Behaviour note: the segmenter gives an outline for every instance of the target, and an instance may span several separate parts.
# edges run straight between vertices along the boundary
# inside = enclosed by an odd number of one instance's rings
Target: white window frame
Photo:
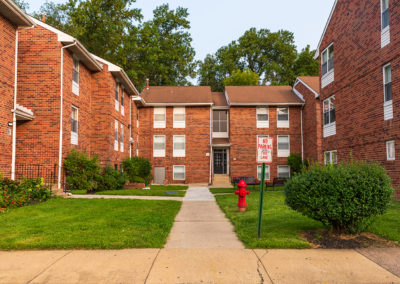
[[[117,80],[116,82],[115,91],[115,110],[118,111],[119,111],[119,105],[120,89],[120,84]]]
[[[337,154],[337,150],[333,150],[329,151],[325,151],[324,154],[324,164],[327,165],[337,165]],[[330,157],[328,158],[327,159],[327,154]],[[333,157],[335,157],[336,158],[334,161]],[[334,154],[336,155],[333,155]]]
[[[185,180],[186,178],[186,169],[185,165],[174,165],[173,168],[173,180]],[[176,178],[175,175],[177,173],[176,170],[178,167],[181,168],[183,168],[183,178]],[[179,173],[181,173],[180,171]]]
[[[392,83],[392,72],[391,63],[389,63],[383,66],[383,74],[384,92],[384,100],[385,104],[391,104],[393,99],[392,97],[390,100],[386,100],[386,84]],[[390,68],[390,83],[386,75],[386,69],[389,68]],[[391,96],[393,97],[393,90]]]
[[[124,152],[124,127],[122,123],[121,122],[120,128],[121,126],[120,141],[120,152]]]
[[[267,165],[265,167],[265,180],[268,181],[270,180],[270,167],[271,166]],[[257,165],[257,178],[260,182],[261,178],[261,175],[262,165]]]
[[[78,145],[78,141],[79,134],[78,136],[79,130],[79,109],[77,107],[73,106],[72,105],[72,110],[75,110],[76,112],[76,118],[77,128],[77,132],[74,132],[73,129],[72,125],[73,115],[72,117],[73,112],[71,110],[71,144],[74,145]]]
[[[336,101],[335,100],[335,96],[331,96],[323,101],[323,123],[324,127],[331,126],[329,125],[336,124],[336,104],[337,103],[333,102],[333,106],[335,111],[335,121],[332,121],[331,114],[331,110],[332,100]],[[325,123],[325,113],[326,113],[328,113],[329,117],[329,122],[327,123]],[[325,102],[328,102],[328,111],[326,112],[325,111]]]
[[[278,135],[277,138],[277,156],[280,157],[288,157],[290,155],[290,135]],[[282,137],[287,137],[288,141],[288,147],[289,149],[279,149],[279,138],[284,138]]]
[[[164,135],[154,135],[153,140],[153,157],[165,157],[166,149],[166,136]],[[155,146],[156,142],[156,138],[160,138],[162,137],[164,141],[164,149],[157,149],[156,151]]]
[[[122,86],[121,89],[120,103],[121,113],[123,117],[125,113],[124,112],[124,101],[125,103],[124,96],[124,89]]]
[[[115,120],[114,136],[114,150],[117,151],[118,151],[119,144],[118,137],[118,127],[119,125],[118,120]]]
[[[386,148],[387,160],[390,161],[394,161],[395,159],[395,140],[390,140],[392,141],[387,141],[386,144]],[[390,152],[390,145],[392,145],[393,149],[393,157],[391,157]]]
[[[186,142],[186,138],[185,135],[173,135],[173,157],[185,157]],[[183,143],[184,147],[183,151],[182,149],[175,149],[175,143],[179,143],[175,140],[179,138],[183,138]]]
[[[267,107],[257,107],[256,110],[257,128],[269,128],[269,108]],[[267,115],[267,120],[259,120],[259,115]]]
[[[388,9],[387,7],[389,22],[388,20],[388,24],[385,28],[383,25],[383,15],[386,10],[384,10],[384,2],[385,0],[381,0],[381,29],[382,31],[386,31],[386,30],[390,29],[390,13],[389,15],[390,7],[390,0],[387,0],[388,2]]]
[[[278,178],[283,178],[281,177],[280,177],[280,173],[281,173],[280,169],[283,168],[288,168],[288,172],[289,174],[288,178],[290,178],[291,175],[290,170],[290,166],[286,165],[278,165],[277,168],[277,174]]]
[[[213,137],[216,138],[228,138],[229,136],[229,111],[227,110],[221,110],[215,109],[217,110],[212,110],[213,112]],[[226,132],[216,132],[214,128],[214,111],[219,112],[226,112],[226,128],[227,126]],[[222,120],[217,120],[220,121]]]
[[[73,56],[73,60],[72,69],[73,67],[72,76],[72,93],[76,95],[79,95],[79,88],[80,70],[79,72],[80,63],[79,59],[74,55]],[[78,75],[77,77],[78,82],[74,81],[74,75],[75,71]],[[77,65],[75,64],[76,62],[77,64]]]
[[[331,68],[329,67],[331,67],[329,63],[330,55],[330,48],[335,45],[334,44],[333,41],[329,46],[322,51],[321,56],[321,66],[322,78],[329,76],[333,71],[334,73],[334,55],[335,53],[333,49],[333,59],[332,57],[333,65],[332,63],[333,67]],[[324,55],[326,52],[326,57],[327,63],[326,61],[327,67],[327,71],[324,75],[323,71],[324,72],[323,68],[324,62]]]
[[[174,107],[173,110],[173,128],[185,128],[186,116],[186,111],[185,107]],[[178,120],[176,119],[176,115],[183,115],[183,120]]]
[[[280,128],[289,128],[290,124],[289,122],[290,120],[290,108],[288,107],[278,107],[276,110],[277,123],[277,127]],[[279,120],[279,115],[278,117],[279,111],[284,110],[282,109],[287,109],[288,115],[288,116],[287,120]]]
[[[164,107],[154,107],[153,110],[153,119],[154,123],[153,123],[154,128],[166,128],[166,108]],[[164,116],[164,120],[156,121],[156,115],[162,115]]]

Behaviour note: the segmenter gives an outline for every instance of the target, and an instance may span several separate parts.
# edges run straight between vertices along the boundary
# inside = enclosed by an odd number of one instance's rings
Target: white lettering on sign
[[[269,137],[258,137],[257,140],[257,163],[272,163],[273,145],[273,138]]]

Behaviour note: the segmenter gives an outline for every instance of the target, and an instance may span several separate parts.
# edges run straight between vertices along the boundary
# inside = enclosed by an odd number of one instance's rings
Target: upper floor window
[[[78,145],[78,108],[72,106],[71,117],[71,144],[76,145]]]
[[[121,114],[124,115],[124,90],[122,87],[121,92]]]
[[[323,105],[323,114],[324,126],[327,125],[334,123],[336,121],[335,108],[335,98],[334,96],[324,100]]]
[[[185,107],[174,107],[173,110],[173,128],[185,128]]]
[[[324,154],[324,161],[325,165],[337,165],[337,151],[335,150],[333,151],[326,151]]]
[[[73,73],[72,91],[74,94],[79,95],[79,59],[74,56],[73,57]]]
[[[159,108],[154,108],[154,128],[165,128],[166,126],[166,108],[164,107],[157,107]]]
[[[322,52],[322,76],[323,76],[329,72],[334,69],[334,47],[332,43],[331,45]]]
[[[388,27],[389,25],[389,0],[382,0],[382,30]]]
[[[278,135],[277,138],[277,153],[278,157],[288,157],[290,154],[290,136],[288,135]]]
[[[391,69],[391,65],[389,64],[383,68],[384,78],[384,88],[385,102],[393,101],[392,100],[392,86]]]
[[[119,99],[120,85],[117,81],[116,83],[115,94],[115,110],[119,111]]]
[[[213,113],[213,136],[216,137],[228,137],[228,111],[224,110],[214,110]]]
[[[185,135],[174,135],[173,138],[173,157],[185,157]]]
[[[287,107],[283,107],[285,108],[277,108],[277,127],[280,128],[288,128],[289,126],[289,108]]]
[[[166,142],[165,135],[156,135],[154,136],[153,155],[155,157],[165,157],[165,150]]]
[[[269,126],[269,112],[267,107],[258,107],[256,111],[257,113],[257,128],[268,128]]]
[[[387,160],[395,160],[395,141],[387,141],[386,144]]]
[[[119,147],[118,142],[118,122],[119,121],[115,120],[114,136],[114,150],[117,151],[118,151],[118,145]]]
[[[122,123],[120,126],[121,127],[120,142],[120,151],[123,152],[124,152],[124,128]]]

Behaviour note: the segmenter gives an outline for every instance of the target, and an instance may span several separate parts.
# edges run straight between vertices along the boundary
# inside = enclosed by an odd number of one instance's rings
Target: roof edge
[[[20,25],[20,24],[14,22],[14,24],[17,24],[17,26],[23,26],[28,27],[36,25],[34,23],[27,14],[26,14],[11,0],[3,0],[2,2],[18,19],[19,20],[24,23],[24,25]]]
[[[294,88],[298,85],[297,84],[301,82],[301,83],[313,93],[314,93],[315,97],[317,98],[319,97],[319,93],[312,88],[308,85],[302,80],[298,77],[297,76],[296,81],[293,87],[293,91],[299,92]]]
[[[230,106],[300,106],[304,105],[304,101],[303,103],[260,103],[236,103],[232,102],[231,101]]]

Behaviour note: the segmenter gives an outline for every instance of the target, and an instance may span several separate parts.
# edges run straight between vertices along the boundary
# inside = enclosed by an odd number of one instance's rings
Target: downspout
[[[11,179],[15,181],[15,177],[16,155],[16,126],[17,122],[16,117],[17,101],[18,73],[18,59],[19,37],[19,30],[26,30],[34,28],[34,24],[33,26],[26,28],[16,29],[15,53],[15,57],[14,84],[14,96],[13,111],[12,109],[13,115],[13,120],[12,124],[13,128],[12,139],[12,150]]]
[[[209,162],[209,183],[211,186],[212,182],[212,160],[213,156],[212,141],[212,106],[210,106],[210,148],[209,155],[210,153]]]
[[[63,133],[63,64],[63,57],[64,59],[63,53],[64,49],[68,48],[77,44],[76,40],[72,44],[65,46],[60,49],[61,51],[61,60],[60,81],[60,125],[59,146],[59,153],[58,174],[58,189],[62,188],[61,187],[61,183],[62,165],[62,153]]]
[[[129,120],[130,127],[129,128],[129,156],[131,159],[132,155],[132,127],[133,129],[132,120],[132,98],[130,98],[129,103],[130,101],[130,105],[129,108],[130,106],[129,117],[130,117]]]
[[[301,153],[302,161],[304,161],[304,151],[303,136],[303,114],[304,104],[301,109]]]

